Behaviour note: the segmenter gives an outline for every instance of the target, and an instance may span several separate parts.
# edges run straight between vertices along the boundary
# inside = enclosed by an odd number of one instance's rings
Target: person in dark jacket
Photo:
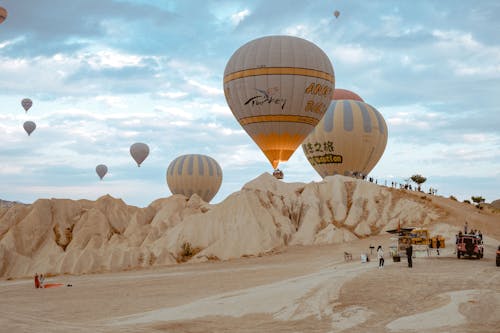
[[[436,243],[437,255],[440,255],[439,248],[440,250],[441,243],[439,238],[437,238]]]
[[[408,262],[408,267],[412,268],[412,255],[413,249],[411,243],[410,243],[406,249],[406,253]]]

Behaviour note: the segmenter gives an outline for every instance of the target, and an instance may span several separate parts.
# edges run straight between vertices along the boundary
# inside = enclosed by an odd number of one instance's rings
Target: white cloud
[[[216,96],[220,96],[223,95],[223,91],[222,87],[218,88],[215,88],[211,86],[204,84],[193,79],[188,79],[187,82],[192,86],[198,88],[199,91],[206,95]]]
[[[445,31],[443,30],[433,30],[432,34],[438,41],[438,45],[445,47],[458,47],[465,48],[471,50],[476,50],[481,48],[481,44],[474,39],[470,33],[465,33],[460,31],[452,30]]]
[[[250,11],[249,9],[245,9],[232,15],[231,16],[231,20],[233,24],[234,25],[236,26],[240,24],[245,18],[245,17],[249,16],[251,12]]]
[[[313,39],[310,37],[314,34],[313,33],[314,30],[310,27],[306,25],[302,24],[297,25],[285,28],[284,32],[286,35],[290,35],[299,37],[307,39]]]
[[[168,92],[160,92],[157,94],[161,97],[163,97],[173,99],[179,99],[188,96],[188,94],[187,92],[179,91],[170,91]]]
[[[87,61],[90,66],[96,69],[105,68],[112,68],[135,67],[142,67],[141,62],[144,57],[139,56],[131,54],[126,54],[122,53],[112,50],[103,50],[87,55]]]
[[[127,105],[123,98],[119,96],[106,95],[103,95],[95,97],[96,100],[102,102],[107,106],[113,108],[125,108],[128,106]]]
[[[358,45],[339,45],[332,50],[333,58],[336,63],[338,61],[352,65],[361,64],[365,64],[369,63],[378,62],[382,57],[380,51],[367,49],[362,47]]]

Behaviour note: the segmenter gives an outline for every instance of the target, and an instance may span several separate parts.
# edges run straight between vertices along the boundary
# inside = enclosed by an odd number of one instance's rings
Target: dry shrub
[[[188,242],[184,242],[181,247],[181,251],[177,257],[177,261],[180,262],[185,262],[198,253],[203,249],[196,247],[193,248],[191,244]]]
[[[458,201],[457,198],[452,195],[450,197],[451,200]]]

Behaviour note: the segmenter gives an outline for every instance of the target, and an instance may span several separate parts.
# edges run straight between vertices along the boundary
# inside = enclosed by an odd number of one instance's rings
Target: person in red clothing
[[[34,280],[35,288],[40,288],[40,282],[38,274],[36,273],[34,277]]]

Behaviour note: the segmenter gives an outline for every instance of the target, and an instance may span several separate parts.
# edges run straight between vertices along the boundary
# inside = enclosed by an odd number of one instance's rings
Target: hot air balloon
[[[303,141],[302,148],[307,158],[316,171],[323,177],[339,174],[353,176],[367,175],[375,166],[383,154],[387,143],[388,133],[385,121],[381,114],[373,107],[363,102],[351,100],[334,100],[323,118],[312,133]]]
[[[134,143],[130,148],[130,153],[133,158],[136,162],[139,168],[142,162],[146,159],[149,154],[149,146],[143,143]]]
[[[364,102],[364,101],[360,96],[353,92],[348,90],[344,89],[335,88],[334,90],[332,99],[335,100],[352,100]]]
[[[338,18],[340,14],[341,13],[337,10],[335,10],[334,13],[335,18]]]
[[[23,126],[25,130],[28,134],[30,137],[30,135],[36,128],[36,124],[32,121],[28,121],[24,122]]]
[[[166,174],[166,180],[170,191],[174,194],[181,194],[189,197],[195,193],[201,197],[205,202],[209,202],[217,193],[222,183],[222,170],[218,163],[212,158],[208,156],[199,154],[190,154],[180,156],[173,160],[168,167]]]
[[[107,166],[103,164],[100,164],[96,166],[96,172],[100,178],[102,180],[105,175],[106,175],[108,170]]]
[[[7,11],[4,7],[0,7],[0,24],[4,22],[6,19],[8,15]]]
[[[301,38],[289,36],[269,36],[253,40],[239,48],[231,57],[226,66],[224,74],[224,91],[227,102],[233,114],[241,125],[263,152],[275,170],[280,162],[287,161],[301,143],[323,116],[330,103],[335,80],[333,67],[328,57],[318,46]]]
[[[27,98],[24,98],[21,102],[21,104],[25,111],[26,112],[30,109],[33,103],[31,99]]]

